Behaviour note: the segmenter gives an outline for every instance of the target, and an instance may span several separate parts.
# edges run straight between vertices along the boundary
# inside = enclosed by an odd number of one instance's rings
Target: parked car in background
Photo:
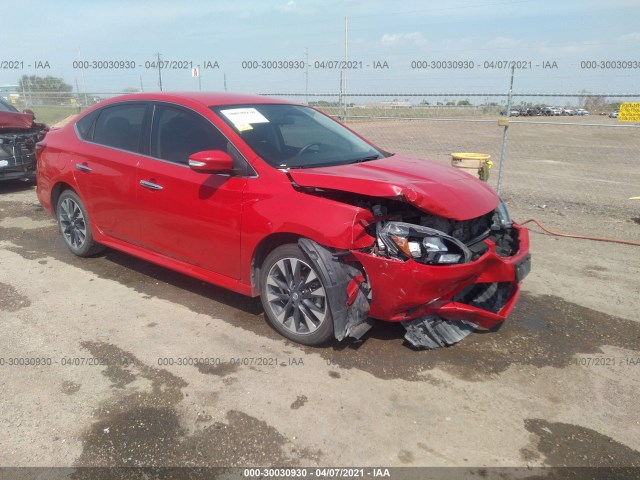
[[[513,108],[514,109],[509,110],[509,116],[512,117],[519,116],[521,115],[521,111],[517,109]],[[506,116],[507,114],[507,110],[502,110],[500,113],[501,115]]]
[[[455,343],[473,330],[489,330],[504,320],[517,302],[521,282],[530,270],[528,231],[511,221],[505,205],[487,184],[452,167],[386,152],[314,108],[261,96],[203,93],[160,93],[119,96],[94,105],[63,127],[50,131],[38,152],[37,195],[42,205],[57,219],[62,237],[73,254],[89,257],[107,246],[246,295],[260,296],[266,317],[276,331],[296,342],[313,345],[349,336],[359,338],[371,327],[371,318],[404,323],[407,340],[416,347],[434,348]]]
[[[36,143],[44,138],[47,128],[44,124],[35,123],[35,117],[33,112],[26,110],[21,113],[13,105],[0,98],[0,180],[20,179],[29,180],[35,178],[36,160],[35,151]]]
[[[568,116],[573,116],[575,115],[575,111],[573,109],[567,108],[562,108],[561,115]]]
[[[576,110],[575,113],[578,116],[582,116],[589,115],[589,111],[585,109],[581,108],[580,108]]]
[[[618,118],[619,114],[619,111],[615,111],[608,114],[609,118]]]

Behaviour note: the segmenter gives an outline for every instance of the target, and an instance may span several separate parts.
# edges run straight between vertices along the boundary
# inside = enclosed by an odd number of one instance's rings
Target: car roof
[[[156,92],[152,93],[140,93],[123,95],[110,98],[100,104],[127,101],[161,101],[181,103],[185,104],[196,103],[206,107],[242,104],[296,104],[293,102],[276,98],[259,95],[219,92]]]

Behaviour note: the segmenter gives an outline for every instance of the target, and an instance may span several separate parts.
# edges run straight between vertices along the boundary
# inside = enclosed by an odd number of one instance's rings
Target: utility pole
[[[342,121],[346,120],[345,119],[343,115],[343,94],[344,80],[343,82],[344,69],[340,70],[340,79],[339,100],[339,107],[338,105],[339,111],[340,111],[339,116]]]
[[[198,79],[199,91],[201,91],[201,74],[200,65],[197,65]]]
[[[308,97],[308,82],[309,78],[308,73],[309,75],[308,68],[309,70],[308,55],[308,47],[305,47],[305,64],[306,68],[305,73],[305,104],[307,105],[309,104]]]
[[[227,86],[226,73],[223,73],[224,89],[225,93],[227,90]]]
[[[86,86],[84,74],[84,69],[81,69],[81,76],[83,87],[84,96],[85,102],[85,106],[88,106],[88,103],[86,90]],[[82,60],[81,55],[80,49],[78,46],[78,60]],[[78,88],[77,87],[78,93],[78,97],[80,93],[80,92]],[[76,80],[76,88],[77,86],[77,78]]]
[[[78,100],[80,100],[80,91],[77,78],[75,78],[75,82],[76,86]],[[78,113],[80,110],[80,105],[79,101],[77,105],[78,109]],[[87,106],[86,103],[86,98],[85,101],[85,107]]]
[[[142,77],[142,75],[140,75],[140,91],[143,92],[144,92]]]
[[[511,114],[512,96],[514,76],[515,66],[512,65],[511,71],[510,86],[508,96],[506,112],[506,120],[502,122],[504,127],[502,144],[501,146],[500,161],[497,186],[497,194],[500,195],[501,191],[504,168],[506,160],[506,147],[508,138],[509,120]]]
[[[157,53],[158,65],[159,85],[160,90],[161,92],[163,91],[162,80],[162,76],[161,69],[162,71],[161,64],[161,57],[160,53]]]
[[[345,39],[344,52],[343,79],[342,77],[343,85],[342,91],[343,95],[343,111],[344,119],[346,119],[347,113],[347,97],[346,99],[347,91],[347,75],[348,53],[348,17],[345,17]]]
[[[27,103],[27,97],[25,91],[25,77],[27,76],[23,76],[20,83],[21,83],[23,96],[23,100],[25,107],[28,106]]]
[[[29,101],[29,105],[33,105],[33,94],[31,86],[31,81],[29,76],[27,76],[27,90],[29,95],[28,95],[30,100]]]

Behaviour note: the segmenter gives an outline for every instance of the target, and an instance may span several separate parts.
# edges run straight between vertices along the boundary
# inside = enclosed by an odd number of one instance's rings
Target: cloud
[[[298,2],[294,0],[288,0],[286,3],[275,6],[276,10],[280,11],[284,13],[288,13],[300,15],[314,15],[320,13],[320,11],[317,7],[309,5],[302,5]]]
[[[411,44],[418,45],[425,45],[427,42],[427,40],[421,32],[413,32],[409,33],[399,33],[385,34],[380,38],[381,43],[391,46]]]
[[[573,55],[578,54],[582,54],[590,52],[598,48],[599,42],[590,42],[590,43],[559,46],[554,49],[555,53],[568,54]]]
[[[616,39],[621,42],[640,42],[640,32],[633,32],[620,36]]]
[[[513,49],[518,48],[522,46],[522,41],[510,38],[500,36],[487,41],[485,47],[489,49]]]

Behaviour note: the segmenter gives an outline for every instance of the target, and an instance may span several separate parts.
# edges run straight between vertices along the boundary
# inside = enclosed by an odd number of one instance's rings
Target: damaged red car
[[[46,125],[34,122],[35,117],[32,111],[26,110],[21,113],[12,105],[0,98],[0,180],[10,180],[14,179],[31,180],[35,178],[36,161],[35,148],[37,142],[43,139],[47,129]]]
[[[521,282],[530,270],[529,233],[511,220],[504,204],[486,184],[450,167],[386,152],[326,115],[310,107],[261,96],[206,93],[159,93],[119,96],[96,105],[62,128],[50,131],[38,149],[37,193],[41,204],[56,217],[66,246],[76,255],[88,256],[110,247],[246,295],[260,296],[268,322],[285,337],[308,346],[365,334],[375,319],[402,323],[407,329],[405,338],[415,347],[434,348],[453,344],[475,329],[492,329],[509,315],[517,300]]]

